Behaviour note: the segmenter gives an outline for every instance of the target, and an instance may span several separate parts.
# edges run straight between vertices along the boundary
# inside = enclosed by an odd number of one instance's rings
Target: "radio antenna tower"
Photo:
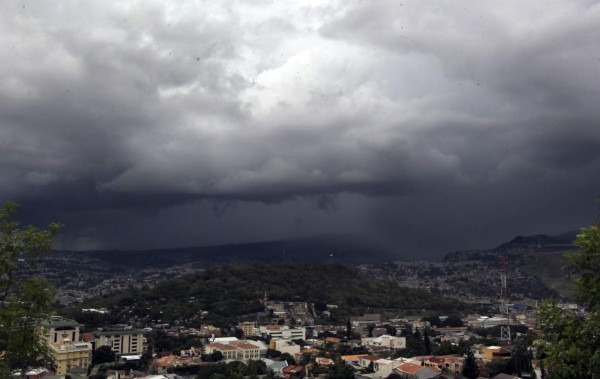
[[[505,341],[510,344],[511,340],[510,322],[509,315],[508,297],[507,284],[507,256],[501,255],[498,257],[500,265],[500,279],[501,283],[500,296],[500,313],[507,324],[501,324],[500,340]]]

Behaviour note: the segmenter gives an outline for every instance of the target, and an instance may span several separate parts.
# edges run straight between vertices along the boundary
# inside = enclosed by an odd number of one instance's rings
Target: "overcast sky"
[[[404,257],[436,257],[455,249],[492,247],[518,234],[555,233],[577,229],[597,219],[596,197],[600,194],[600,7],[595,1],[349,1],[140,1],[0,1],[0,199],[19,202],[22,220],[40,225],[56,220],[66,225],[58,247],[75,249],[171,247],[260,240],[329,233],[357,233],[377,237]]]

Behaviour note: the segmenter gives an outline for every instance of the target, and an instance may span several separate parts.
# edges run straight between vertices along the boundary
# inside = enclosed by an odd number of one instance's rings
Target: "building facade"
[[[254,335],[255,331],[256,331],[255,324],[254,322],[242,322],[238,324],[238,326],[243,332],[245,336],[250,336]]]
[[[211,354],[217,351],[221,352],[224,360],[237,360],[241,361],[256,360],[260,359],[259,347],[244,341],[233,341],[235,342],[224,343],[214,342],[205,346],[205,350],[206,354]]]
[[[80,336],[80,324],[73,320],[57,316],[51,316],[41,322],[41,334],[45,339],[48,346],[53,357],[53,364],[57,375],[65,375],[70,370],[75,367],[79,367],[87,370],[91,364],[92,354],[92,344],[84,342],[79,342]]]
[[[361,338],[361,345],[368,347],[380,347],[388,349],[391,351],[393,351],[406,348],[406,338],[404,337],[385,335],[377,337],[365,337]]]
[[[268,336],[272,339],[288,339],[292,340],[299,339],[306,340],[306,330],[304,327],[294,328],[289,328],[288,326],[276,325],[267,325],[259,327],[259,332],[264,335]]]
[[[46,338],[48,344],[60,344],[66,339],[76,343],[80,338],[80,324],[73,320],[64,318],[60,316],[52,316],[46,319],[41,322],[42,335]]]
[[[79,367],[86,370],[90,367],[92,359],[92,347],[90,343],[82,342],[72,342],[66,338],[63,343],[50,344],[50,349],[54,359],[54,367],[57,375],[66,375],[72,368]]]
[[[102,346],[110,346],[116,355],[142,354],[144,350],[144,338],[142,330],[126,329],[124,330],[98,330],[93,332],[94,340],[94,345],[96,349]]]

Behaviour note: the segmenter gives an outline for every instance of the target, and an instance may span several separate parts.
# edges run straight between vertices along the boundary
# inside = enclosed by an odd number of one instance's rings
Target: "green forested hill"
[[[239,316],[263,311],[263,307],[258,301],[267,291],[269,299],[287,301],[324,302],[338,305],[341,312],[359,312],[363,310],[394,309],[408,313],[421,310],[450,312],[464,309],[464,304],[457,301],[436,296],[421,290],[401,287],[389,281],[369,277],[357,269],[337,264],[306,264],[271,266],[262,265],[244,266],[225,266],[184,276],[159,283],[155,288],[108,295],[86,301],[83,307],[105,307],[111,309],[111,319],[115,322],[127,322],[126,318],[133,317],[142,322],[160,319],[167,323],[176,320],[186,323],[200,322],[201,311],[208,311],[202,321],[221,324],[235,321]]]

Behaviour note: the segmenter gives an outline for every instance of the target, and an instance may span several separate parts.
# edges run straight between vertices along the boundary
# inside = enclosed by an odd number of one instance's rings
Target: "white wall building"
[[[365,337],[361,338],[361,345],[368,347],[373,346],[385,347],[393,351],[400,349],[406,348],[406,338],[404,337],[385,335],[377,337]]]
[[[292,340],[299,339],[306,340],[306,329],[303,327],[294,328],[290,328],[284,325],[267,325],[265,326],[259,326],[259,333],[265,335],[269,336],[273,339],[288,339]]]

